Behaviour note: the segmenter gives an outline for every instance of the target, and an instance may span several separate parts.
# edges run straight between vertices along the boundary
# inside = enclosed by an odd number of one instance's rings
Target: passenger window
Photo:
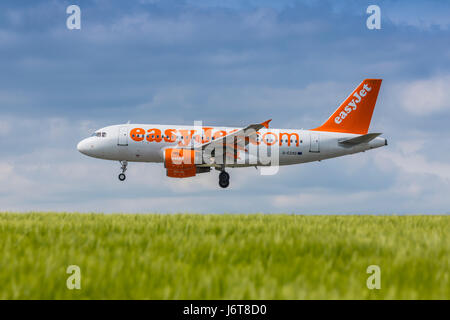
[[[102,132],[102,137],[106,137],[106,132]]]

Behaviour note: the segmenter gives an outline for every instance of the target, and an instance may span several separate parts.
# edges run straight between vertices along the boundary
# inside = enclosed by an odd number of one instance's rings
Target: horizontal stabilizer
[[[353,138],[347,139],[340,141],[339,142],[339,143],[349,145],[355,145],[363,143],[367,143],[374,139],[383,133],[370,133],[368,134],[363,135]]]

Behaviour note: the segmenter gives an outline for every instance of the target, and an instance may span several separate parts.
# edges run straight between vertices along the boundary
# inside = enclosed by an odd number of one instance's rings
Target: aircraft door
[[[118,140],[118,145],[121,146],[128,146],[128,126],[121,126],[119,127]]]
[[[310,152],[314,152],[316,153],[320,152],[320,140],[319,135],[320,134],[311,132],[310,135]]]

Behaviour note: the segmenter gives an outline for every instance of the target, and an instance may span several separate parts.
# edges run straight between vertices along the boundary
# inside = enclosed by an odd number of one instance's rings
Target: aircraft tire
[[[223,188],[227,188],[229,185],[229,181],[230,177],[228,173],[224,171],[222,171],[219,175],[219,186]]]

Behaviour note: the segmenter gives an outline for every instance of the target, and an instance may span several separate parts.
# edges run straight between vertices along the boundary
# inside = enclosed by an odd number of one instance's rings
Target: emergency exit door
[[[310,152],[316,152],[316,153],[320,152],[320,145],[319,134],[315,133],[311,133],[310,136]]]

